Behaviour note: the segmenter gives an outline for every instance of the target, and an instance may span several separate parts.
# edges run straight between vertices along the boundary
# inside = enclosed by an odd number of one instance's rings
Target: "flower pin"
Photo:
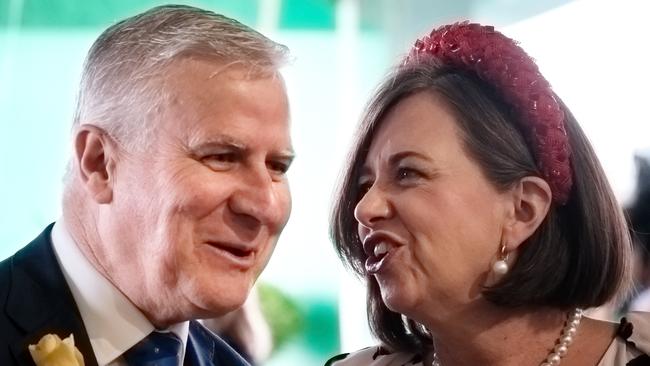
[[[74,346],[74,338],[72,334],[68,337],[62,340],[56,334],[47,334],[40,339],[37,345],[29,345],[29,351],[34,361],[37,366],[84,366],[84,362],[83,357],[79,350]]]

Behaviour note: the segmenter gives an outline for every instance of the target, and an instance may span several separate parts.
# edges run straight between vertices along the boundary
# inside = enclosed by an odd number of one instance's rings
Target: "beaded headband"
[[[460,69],[474,72],[481,79],[497,88],[501,93],[505,100],[513,109],[532,149],[539,169],[550,186],[555,203],[562,205],[567,202],[572,186],[572,172],[570,164],[570,149],[564,123],[564,114],[547,80],[543,77],[534,61],[516,42],[490,27],[468,22],[463,22],[443,26],[432,31],[430,35],[417,40],[403,64],[405,66],[416,64],[425,57],[434,57],[443,63]]]

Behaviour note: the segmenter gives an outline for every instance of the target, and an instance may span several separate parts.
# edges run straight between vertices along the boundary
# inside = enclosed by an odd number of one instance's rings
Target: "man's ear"
[[[89,194],[98,204],[111,203],[113,194],[114,172],[117,155],[117,150],[114,142],[110,136],[102,129],[96,126],[86,124],[79,127],[76,133],[74,141],[76,163],[77,163],[79,177],[83,186]]]
[[[508,251],[515,250],[531,236],[541,224],[547,215],[552,201],[552,195],[549,184],[543,179],[533,176],[526,176],[520,180],[514,188],[513,193],[513,207],[511,218],[504,228],[503,239]]]

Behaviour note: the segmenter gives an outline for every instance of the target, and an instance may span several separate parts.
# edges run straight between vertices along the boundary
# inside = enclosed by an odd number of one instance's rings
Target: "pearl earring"
[[[505,243],[501,243],[501,249],[499,259],[493,264],[492,269],[494,273],[501,276],[506,274],[509,270],[509,266],[507,262],[508,256],[509,255],[506,251],[506,247]]]

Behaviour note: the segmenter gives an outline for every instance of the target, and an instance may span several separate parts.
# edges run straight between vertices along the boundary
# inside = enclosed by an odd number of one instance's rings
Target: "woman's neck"
[[[499,307],[482,300],[453,313],[445,314],[444,320],[435,313],[425,323],[433,333],[435,350],[441,365],[445,366],[468,365],[497,365],[501,366],[518,365],[537,365],[545,359],[553,348],[561,333],[567,318],[567,312],[551,308],[525,309],[518,309]]]

